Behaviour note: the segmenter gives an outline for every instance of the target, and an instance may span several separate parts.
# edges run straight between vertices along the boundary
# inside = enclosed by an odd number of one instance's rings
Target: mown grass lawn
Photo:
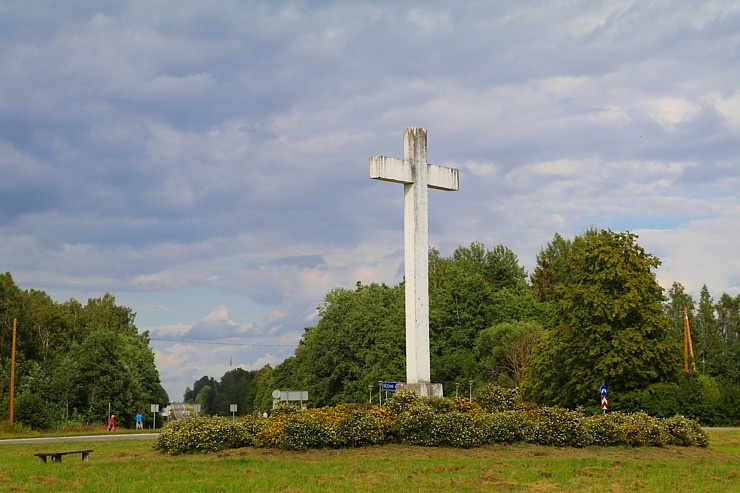
[[[709,448],[666,447],[662,448],[589,447],[582,449],[544,447],[525,444],[467,449],[430,448],[395,445],[343,450],[319,450],[303,452],[245,448],[204,455],[169,456],[153,450],[151,440],[140,440],[11,445],[0,443],[0,491],[19,492],[134,492],[176,488],[180,492],[339,492],[343,491],[424,492],[452,491],[459,492],[497,491],[526,492],[574,491],[581,492],[740,492],[740,429],[710,431],[711,443]],[[39,463],[33,453],[51,448],[58,450],[94,449],[88,462],[82,463],[79,456],[65,456],[62,463]]]

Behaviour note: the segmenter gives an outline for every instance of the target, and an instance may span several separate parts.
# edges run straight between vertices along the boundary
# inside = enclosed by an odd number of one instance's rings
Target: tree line
[[[740,422],[740,297],[723,294],[715,302],[705,285],[696,301],[678,281],[666,292],[658,284],[654,272],[661,260],[638,245],[636,234],[591,228],[569,240],[557,234],[538,254],[533,272],[528,275],[512,251],[501,244],[489,250],[480,242],[458,248],[446,259],[433,247],[429,253],[430,339],[432,381],[443,383],[446,395],[467,391],[470,381],[475,389],[491,383],[520,390],[525,399],[540,404],[600,412],[599,386],[607,384],[610,410],[632,411],[643,410],[662,417],[683,414],[709,424],[736,424]],[[233,369],[221,378],[203,377],[186,390],[185,401],[200,403],[207,414],[228,414],[228,403],[239,403],[240,414],[269,410],[272,390],[308,390],[311,407],[368,400],[380,381],[405,381],[404,284],[395,285],[357,283],[353,289],[337,287],[326,294],[319,308],[319,323],[306,327],[294,354],[275,367],[251,371]],[[687,308],[696,361],[696,371],[683,372],[683,308]]]
[[[45,292],[33,289],[23,290],[16,286],[10,273],[0,274],[0,419],[8,419],[13,321],[16,320],[16,341],[14,421],[40,428],[106,423],[109,409],[120,425],[133,427],[136,413],[148,410],[151,404],[167,405],[170,400],[161,384],[147,332],[140,333],[134,323],[135,315],[130,308],[116,305],[114,296],[107,293],[101,298],[89,299],[85,305],[73,299],[60,303],[54,302]]]

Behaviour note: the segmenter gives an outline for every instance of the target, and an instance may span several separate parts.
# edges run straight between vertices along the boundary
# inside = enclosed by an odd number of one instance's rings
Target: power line
[[[296,347],[298,344],[260,344],[238,343],[217,342],[211,341],[187,340],[168,339],[162,338],[150,338],[149,341],[170,342],[174,342],[186,344],[200,344],[217,345],[238,346],[261,347]]]

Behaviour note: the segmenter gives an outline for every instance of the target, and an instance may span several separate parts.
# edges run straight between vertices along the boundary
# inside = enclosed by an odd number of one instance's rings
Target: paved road
[[[110,434],[100,435],[81,436],[61,437],[47,437],[29,438],[7,439],[0,439],[0,445],[27,444],[35,443],[40,444],[47,443],[70,442],[79,442],[102,441],[138,439],[154,439],[159,435],[155,433],[117,434],[111,432]]]
[[[173,419],[178,420],[176,419],[181,419],[185,417],[189,414],[188,410],[183,403],[170,403],[170,407]]]

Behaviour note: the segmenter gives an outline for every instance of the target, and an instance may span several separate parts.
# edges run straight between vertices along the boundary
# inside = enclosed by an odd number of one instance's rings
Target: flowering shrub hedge
[[[482,440],[484,444],[506,443],[510,444],[523,441],[525,436],[525,431],[527,427],[521,411],[503,411],[479,416],[477,420],[477,425],[480,429],[482,434]]]
[[[597,414],[584,420],[584,428],[590,444],[600,446],[614,446],[623,444],[623,440],[622,431],[620,427],[622,421],[620,413],[611,413],[607,414]]]
[[[481,415],[487,412],[477,402],[461,397],[454,396],[450,400],[454,403],[456,408],[458,411],[475,415]]]
[[[396,443],[424,446],[442,446],[468,448],[491,444],[524,442],[562,447],[609,446],[619,445],[636,446],[659,446],[674,445],[707,447],[709,437],[696,421],[680,416],[656,418],[643,413],[626,414],[617,412],[587,416],[582,411],[550,407],[527,409],[519,408],[488,412],[478,405],[461,399],[423,398],[407,393],[398,393],[383,406],[348,404],[302,411],[294,406],[278,406],[268,418],[256,416],[237,418],[188,418],[168,423],[162,430],[155,443],[155,448],[173,454],[196,452],[204,453],[247,446],[301,450],[326,447],[339,448]]]
[[[622,441],[624,444],[632,446],[664,446],[670,442],[670,437],[667,431],[663,426],[660,418],[651,417],[645,413],[640,413],[619,415],[615,413],[617,419],[621,419],[620,429]]]
[[[384,405],[389,411],[392,417],[395,418],[404,412],[408,410],[414,405],[418,403],[422,398],[416,395],[415,393],[407,391],[400,392],[396,392],[391,398],[386,401]]]
[[[379,406],[373,406],[368,409],[359,406],[343,408],[343,413],[333,425],[334,435],[334,441],[332,445],[338,447],[358,447],[368,445],[375,445],[385,443],[392,422],[388,413]]]
[[[420,400],[396,416],[391,428],[393,436],[395,440],[415,445],[428,446],[438,446],[440,440],[438,436],[439,430],[435,426],[434,419],[436,415],[432,407],[427,404],[420,399]]]
[[[708,436],[696,420],[691,420],[679,415],[662,420],[670,438],[670,445],[707,447],[709,443]]]
[[[495,385],[487,385],[476,392],[476,402],[487,411],[492,413],[495,412],[520,409],[520,404],[518,389],[514,389],[506,388]]]
[[[222,417],[207,418],[189,417],[184,419],[171,422],[164,427],[155,441],[154,448],[174,455],[190,452],[214,452],[231,448],[237,448],[254,444],[254,438],[264,426],[264,422],[260,418],[254,417],[241,418],[238,421]]]
[[[584,416],[581,410],[573,411],[555,407],[545,407],[521,412],[526,422],[522,425],[526,442],[543,445],[582,447],[589,444],[588,436],[583,424]]]
[[[457,411],[453,411],[448,413],[437,415],[434,421],[435,428],[442,430],[437,434],[440,438],[439,446],[445,446],[463,448],[469,448],[478,447],[484,444],[484,436],[481,427],[478,426],[476,415]]]
[[[303,412],[288,416],[283,422],[279,436],[277,446],[280,448],[291,450],[304,450],[314,448],[323,448],[334,442],[330,427],[325,416],[318,412]]]

